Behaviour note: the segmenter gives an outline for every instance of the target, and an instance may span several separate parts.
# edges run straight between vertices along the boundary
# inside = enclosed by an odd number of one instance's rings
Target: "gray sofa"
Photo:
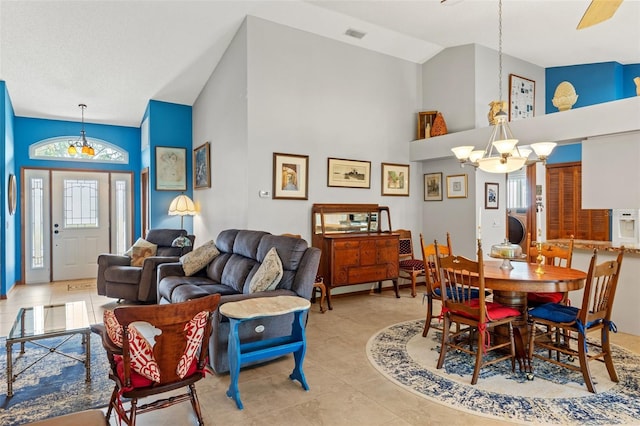
[[[195,236],[187,235],[187,231],[182,229],[154,229],[149,231],[145,239],[150,242],[157,245],[157,251],[155,256],[147,257],[141,266],[131,266],[131,257],[112,254],[100,254],[98,258],[97,289],[99,295],[136,302],[151,303],[156,303],[157,266],[163,263],[179,261],[179,257],[191,251],[195,240]],[[172,246],[173,241],[178,237],[186,236],[191,242],[191,246],[178,247]]]
[[[181,263],[166,263],[158,266],[158,303],[175,303],[215,293],[221,293],[220,306],[228,302],[257,297],[271,297],[281,295],[296,295],[310,300],[320,258],[320,249],[308,246],[305,240],[287,236],[278,236],[260,231],[231,229],[220,232],[215,245],[221,253],[201,271],[189,277],[185,276]],[[241,343],[263,340],[290,334],[293,318],[293,314],[253,320],[242,324],[239,331]],[[275,290],[253,293],[249,293],[249,283],[267,253],[274,246],[283,264],[283,277]],[[217,374],[229,372],[227,352],[229,327],[229,320],[217,311],[213,318],[213,328],[209,351],[211,366]]]

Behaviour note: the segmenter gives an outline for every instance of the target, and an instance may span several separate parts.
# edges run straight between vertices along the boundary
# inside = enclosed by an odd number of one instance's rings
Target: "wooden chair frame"
[[[194,384],[204,377],[207,368],[209,340],[211,333],[211,318],[219,303],[220,295],[216,294],[184,302],[162,305],[126,306],[114,308],[114,314],[123,329],[122,336],[123,342],[122,349],[111,341],[104,325],[93,325],[91,330],[101,335],[111,368],[109,376],[115,383],[106,416],[108,422],[113,410],[126,425],[132,426],[136,424],[137,415],[186,401],[190,401],[199,423],[203,426],[203,420]],[[154,358],[159,365],[160,381],[144,387],[133,387],[130,349],[128,329],[133,322],[147,322],[160,331],[154,338],[153,352]],[[197,357],[196,372],[181,379],[175,371],[187,345],[185,325],[197,314],[204,311],[208,313],[204,332]],[[187,387],[184,393],[152,401],[138,406],[139,399],[179,389]],[[118,365],[122,361],[123,373],[118,374]],[[131,401],[127,410],[123,403],[127,399]]]
[[[574,239],[572,235],[566,247],[545,243],[542,244],[541,249],[541,253],[543,257],[545,265],[550,265],[568,268],[571,268],[574,243]],[[527,261],[530,263],[537,263],[538,251],[537,247],[534,242],[531,241],[531,233],[527,233],[527,240],[526,244],[527,250]],[[568,293],[564,292],[560,303],[565,304],[569,304]],[[533,305],[541,304],[537,303],[528,295],[528,301]]]
[[[437,240],[432,244],[426,245],[422,233],[420,235],[420,241],[423,260],[425,267],[426,275],[425,279],[427,288],[424,296],[427,300],[427,309],[425,323],[422,336],[426,337],[431,326],[433,315],[433,300],[442,300],[440,290],[440,274],[438,268],[438,263],[435,256],[448,256],[453,254],[451,243],[450,235],[447,231],[446,237],[447,245],[438,245]],[[437,329],[441,329],[441,327],[433,326]]]
[[[418,277],[425,276],[425,266],[423,260],[415,257],[413,249],[413,244],[411,230],[399,229],[393,232],[399,234],[399,277],[405,278],[411,280],[411,296],[416,298],[416,287]]]
[[[543,360],[572,370],[581,372],[587,389],[592,393],[596,393],[595,387],[589,367],[589,360],[599,360],[604,362],[612,382],[619,382],[613,363],[610,344],[610,330],[615,328],[611,320],[612,310],[624,251],[623,247],[616,259],[597,264],[597,249],[592,255],[583,296],[583,300],[575,321],[567,322],[558,322],[535,317],[535,309],[529,317],[529,357]],[[600,342],[587,341],[587,333],[600,330]],[[579,359],[579,366],[575,366],[571,361],[564,362],[561,358],[560,354]],[[536,353],[535,348],[548,349]],[[591,350],[587,348],[596,348],[595,352]],[[557,353],[554,358],[552,352]]]
[[[443,367],[446,354],[451,350],[460,351],[475,356],[475,364],[471,384],[476,385],[481,367],[510,359],[512,371],[515,371],[515,363],[516,359],[514,337],[512,322],[516,319],[516,315],[492,319],[488,313],[485,290],[483,255],[480,241],[478,241],[477,262],[460,256],[437,256],[438,267],[441,275],[440,280],[443,308],[443,315],[444,321],[440,354],[437,365],[438,370]],[[486,337],[490,330],[499,325],[508,325],[509,335],[507,342],[501,342]],[[507,353],[490,360],[485,359],[487,352],[508,349]],[[450,330],[453,322],[457,325],[455,333]],[[476,341],[475,347],[472,342],[475,335]],[[472,299],[477,299],[477,303],[473,303]],[[468,338],[463,338],[466,333]]]

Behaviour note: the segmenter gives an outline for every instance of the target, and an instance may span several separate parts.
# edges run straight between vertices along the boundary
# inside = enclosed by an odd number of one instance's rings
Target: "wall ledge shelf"
[[[565,144],[580,142],[587,138],[592,137],[640,130],[640,96],[639,96],[583,107],[561,112],[556,112],[527,119],[510,122],[510,126],[514,134],[520,141],[520,145],[526,145],[537,142],[549,141]],[[491,133],[492,128],[488,127],[478,128],[410,142],[410,162],[423,161],[454,157],[451,148],[462,145],[475,145],[476,149],[484,149]]]

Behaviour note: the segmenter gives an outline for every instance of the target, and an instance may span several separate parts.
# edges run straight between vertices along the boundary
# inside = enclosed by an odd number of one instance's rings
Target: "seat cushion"
[[[470,298],[475,299],[479,298],[479,290],[475,289],[472,289],[471,292]],[[433,292],[437,295],[435,296],[441,297],[441,289],[440,287],[436,287]],[[447,288],[447,298],[451,299],[453,298],[451,289]],[[462,299],[462,294],[463,290],[459,288],[458,290],[459,296],[458,294],[458,299]],[[486,295],[489,293],[485,293]]]
[[[527,300],[533,304],[557,303],[560,303],[564,297],[564,293],[560,292],[553,292],[549,293],[527,293]]]
[[[408,259],[399,262],[399,268],[405,270],[424,270],[425,266],[423,261],[418,259]]]
[[[487,316],[489,321],[495,321],[509,317],[518,316],[522,313],[518,310],[498,303],[492,302],[485,302],[487,312]],[[467,314],[469,313],[452,310],[453,313],[473,319],[477,319],[477,317]],[[469,306],[473,308],[479,307],[479,299],[471,299],[469,302]]]
[[[566,323],[571,323],[576,321],[579,310],[577,307],[568,306],[556,303],[547,303],[530,310],[529,310],[528,314],[530,318],[536,318],[543,319],[548,321]]]

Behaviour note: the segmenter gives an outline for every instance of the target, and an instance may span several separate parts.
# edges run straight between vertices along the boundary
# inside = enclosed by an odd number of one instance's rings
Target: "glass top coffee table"
[[[18,376],[51,353],[57,353],[85,364],[86,376],[86,382],[91,382],[90,367],[90,327],[85,301],[79,301],[60,304],[37,306],[20,309],[9,334],[6,339],[7,361],[7,396],[11,397],[13,393],[12,385]],[[30,342],[35,345],[48,350],[42,357],[15,374],[13,370],[12,349],[14,344],[20,343],[20,355],[25,353],[25,342]],[[76,334],[82,334],[82,344],[85,350],[85,356],[81,358],[61,352],[58,348]],[[43,339],[48,339],[62,336],[69,336],[56,342],[55,346],[50,347],[35,341]]]

